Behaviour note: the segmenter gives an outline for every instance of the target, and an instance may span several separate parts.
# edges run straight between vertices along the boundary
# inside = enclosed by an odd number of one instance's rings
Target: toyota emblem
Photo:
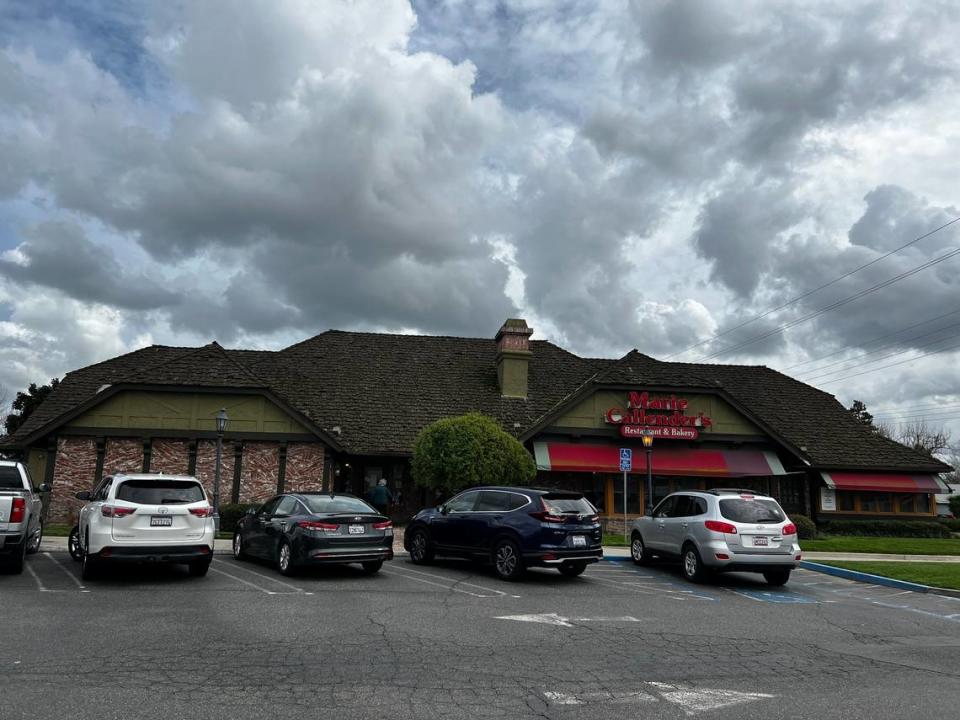
[[[159,507],[157,512],[160,514],[169,514],[169,508],[165,507]]]

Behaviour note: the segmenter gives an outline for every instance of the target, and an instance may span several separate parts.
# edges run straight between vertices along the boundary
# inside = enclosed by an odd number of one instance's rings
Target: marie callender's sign
[[[627,409],[616,407],[608,409],[605,414],[605,419],[608,424],[620,426],[620,435],[627,438],[639,438],[649,433],[654,437],[664,439],[697,440],[701,428],[705,429],[712,426],[712,419],[701,412],[695,414],[687,414],[689,402],[684,398],[679,398],[674,395],[659,397],[651,397],[649,392],[629,392]]]

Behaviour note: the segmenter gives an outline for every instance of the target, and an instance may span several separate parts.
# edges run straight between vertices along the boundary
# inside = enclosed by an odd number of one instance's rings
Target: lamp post
[[[643,432],[642,441],[646,454],[647,477],[646,496],[645,509],[647,513],[651,513],[653,506],[652,460],[653,431],[648,429]]]
[[[222,442],[228,421],[228,417],[225,408],[221,408],[216,417],[216,431],[217,435],[216,446],[213,508],[216,521],[217,530],[219,530],[219,503],[221,468]]]

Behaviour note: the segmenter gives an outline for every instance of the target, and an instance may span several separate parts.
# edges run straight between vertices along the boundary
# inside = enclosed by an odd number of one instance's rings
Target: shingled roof
[[[664,387],[722,392],[811,465],[825,469],[894,470],[916,472],[946,472],[947,466],[919,452],[879,436],[855,420],[833,396],[765,367],[662,362],[634,350],[618,360],[581,358],[547,341],[531,341],[527,399],[504,398],[499,394],[496,365],[497,349],[494,339],[360,333],[331,330],[280,351],[225,350],[215,343],[199,348],[152,346],[70,373],[6,444],[18,446],[52,428],[60,417],[91,401],[104,385],[127,384],[260,388],[269,391],[328,433],[339,426],[338,443],[349,453],[367,455],[408,455],[419,430],[434,420],[475,410],[496,417],[506,430],[518,436],[575,398],[597,386]]]

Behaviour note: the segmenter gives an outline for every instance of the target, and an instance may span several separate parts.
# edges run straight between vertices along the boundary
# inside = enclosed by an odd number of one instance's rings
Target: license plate
[[[767,537],[754,537],[754,546],[768,546],[769,542]]]
[[[348,533],[354,535],[360,534],[364,534],[365,530],[365,525],[348,525]]]
[[[172,516],[151,516],[150,526],[162,527],[167,526],[172,526]]]
[[[582,547],[586,546],[586,537],[581,535],[572,536],[572,545],[575,547]]]

